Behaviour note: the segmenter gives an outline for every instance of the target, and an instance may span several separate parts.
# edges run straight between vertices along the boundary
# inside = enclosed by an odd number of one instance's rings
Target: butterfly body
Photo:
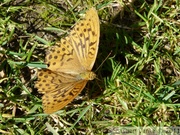
[[[73,28],[67,37],[62,38],[60,42],[57,42],[55,46],[51,47],[47,53],[45,61],[48,66],[48,69],[41,69],[38,74],[38,80],[35,86],[40,93],[44,94],[42,98],[44,113],[50,114],[59,110],[65,106],[75,98],[83,89],[88,81],[88,80],[92,80],[97,76],[91,70],[94,64],[97,54],[98,50],[100,30],[99,29],[99,20],[97,12],[93,7],[87,11],[84,19],[79,21]]]
[[[80,74],[78,78],[80,77],[80,79],[85,80],[91,80],[95,79],[96,75],[94,72],[88,71],[87,72],[81,73]]]

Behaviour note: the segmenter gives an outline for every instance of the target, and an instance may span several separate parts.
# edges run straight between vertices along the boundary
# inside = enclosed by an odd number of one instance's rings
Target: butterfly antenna
[[[106,57],[100,65],[95,71],[95,72],[99,70],[99,69],[109,57],[111,55],[112,51],[113,50],[111,50],[107,57]]]

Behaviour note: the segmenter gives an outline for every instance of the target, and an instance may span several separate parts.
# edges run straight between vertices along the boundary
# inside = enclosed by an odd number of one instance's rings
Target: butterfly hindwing
[[[57,111],[61,109],[69,103],[82,91],[85,86],[87,82],[88,81],[79,81],[81,82],[77,82],[74,84],[68,85],[71,87],[68,87],[61,89],[62,88],[58,89],[58,88],[55,90],[51,92],[44,94],[42,98],[43,105],[44,111],[45,113],[50,114]]]

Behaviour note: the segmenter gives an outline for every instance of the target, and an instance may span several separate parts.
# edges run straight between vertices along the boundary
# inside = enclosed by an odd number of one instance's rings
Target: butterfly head
[[[88,80],[92,80],[96,78],[96,74],[93,72],[89,72],[89,75]]]

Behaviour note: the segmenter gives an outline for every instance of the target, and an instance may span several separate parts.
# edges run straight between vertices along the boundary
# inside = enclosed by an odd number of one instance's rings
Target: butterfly
[[[84,88],[88,81],[88,80],[92,80],[96,77],[95,73],[91,71],[97,56],[99,44],[100,29],[99,18],[97,12],[95,8],[90,8],[86,13],[84,18],[77,22],[72,29],[68,35],[55,44],[56,45],[50,48],[46,55],[45,61],[48,66],[48,69],[41,69],[38,73],[38,79],[35,85],[39,93],[43,94],[42,101],[44,111],[47,115],[55,112],[63,108],[75,98]]]

